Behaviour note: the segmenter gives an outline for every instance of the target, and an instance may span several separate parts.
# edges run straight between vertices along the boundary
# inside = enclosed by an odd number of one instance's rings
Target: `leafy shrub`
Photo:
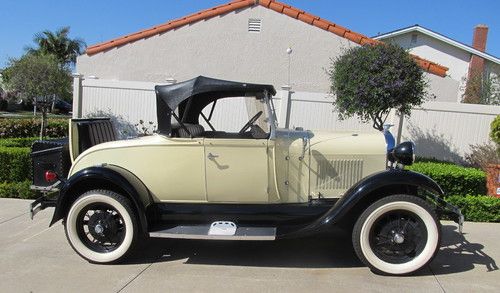
[[[32,143],[40,138],[38,137],[31,137],[29,138],[14,138],[0,139],[0,147],[31,147]]]
[[[3,166],[0,170],[0,182],[8,181],[11,182],[17,182],[31,179],[31,169],[30,148],[12,147],[4,147],[0,146],[0,166]]]
[[[491,144],[485,144],[481,145],[470,145],[471,152],[466,155],[465,159],[472,167],[481,169],[486,171],[486,167],[490,164],[500,164],[500,157],[497,151],[497,147]]]
[[[491,129],[490,136],[493,141],[500,147],[500,115],[497,115],[490,125]]]
[[[25,118],[21,119],[0,119],[0,138],[26,138],[35,137],[39,135],[41,123],[40,119]],[[68,121],[65,119],[48,119],[48,124],[46,129],[46,133],[47,137],[53,137],[55,138],[68,136]]]
[[[447,201],[452,204],[460,208],[464,216],[466,221],[487,222],[500,222],[500,198],[493,197],[489,196],[475,196],[469,195],[465,196],[461,195],[455,195],[447,197]]]
[[[0,182],[0,198],[11,198],[32,199],[36,199],[36,194],[31,189],[30,191],[30,187],[31,181],[23,181],[21,182]]]
[[[467,168],[456,165],[439,163],[426,162],[428,163],[415,163],[407,169],[427,175],[437,182],[442,188],[447,195],[483,194],[486,194],[486,177],[485,172],[474,168]]]

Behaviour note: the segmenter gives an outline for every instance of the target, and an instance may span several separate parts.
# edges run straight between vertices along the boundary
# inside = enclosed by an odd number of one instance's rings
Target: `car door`
[[[208,202],[225,202],[262,203],[268,201],[268,176],[267,139],[245,139],[205,138],[204,143],[205,149],[206,183]]]

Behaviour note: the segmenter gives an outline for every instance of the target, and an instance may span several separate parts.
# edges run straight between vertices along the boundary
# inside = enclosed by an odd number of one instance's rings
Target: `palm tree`
[[[62,65],[75,64],[77,56],[81,54],[86,46],[85,42],[79,38],[70,39],[68,35],[71,27],[63,27],[53,32],[46,30],[35,34],[33,40],[39,48],[28,47],[26,49],[28,53],[40,54],[54,54]]]

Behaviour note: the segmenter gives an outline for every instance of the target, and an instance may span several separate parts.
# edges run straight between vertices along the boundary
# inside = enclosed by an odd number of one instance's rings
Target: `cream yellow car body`
[[[229,203],[296,203],[306,202],[312,198],[331,198],[340,197],[352,185],[366,176],[384,169],[385,163],[385,145],[383,136],[379,133],[370,133],[310,131],[301,131],[278,129],[275,138],[267,139],[176,138],[159,135],[147,136],[135,139],[110,142],[97,145],[87,150],[75,158],[68,177],[88,167],[105,164],[118,166],[129,171],[140,179],[148,188],[155,202]]]

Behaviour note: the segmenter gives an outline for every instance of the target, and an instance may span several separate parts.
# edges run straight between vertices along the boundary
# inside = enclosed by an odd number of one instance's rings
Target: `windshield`
[[[244,97],[232,97],[220,99],[206,106],[202,111],[203,115],[208,119],[216,131],[234,132],[238,132],[254,117],[258,116],[253,124],[257,126],[267,133],[270,133],[271,128],[270,123],[270,109],[266,103],[266,99],[262,98],[258,99],[254,96],[248,96]],[[204,119],[200,119],[200,124],[206,128],[210,127]]]

